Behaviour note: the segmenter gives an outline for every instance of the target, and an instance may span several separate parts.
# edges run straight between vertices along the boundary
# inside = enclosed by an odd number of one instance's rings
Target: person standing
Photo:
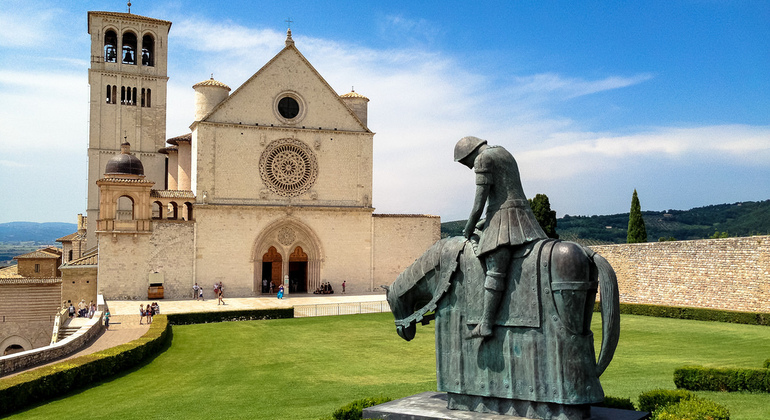
[[[105,329],[108,330],[109,330],[109,323],[111,314],[110,314],[109,310],[107,310],[104,317]]]
[[[193,287],[193,296],[195,300],[198,300],[199,296],[199,289],[200,289],[197,283],[198,282],[196,282]]]
[[[346,281],[343,281],[342,284],[342,293],[345,294],[346,286]]]
[[[280,286],[277,294],[277,298],[279,299],[282,299],[284,294],[284,288],[283,284],[281,285]]]
[[[146,314],[145,309],[143,304],[140,304],[140,325],[143,325],[143,321],[146,316]]]

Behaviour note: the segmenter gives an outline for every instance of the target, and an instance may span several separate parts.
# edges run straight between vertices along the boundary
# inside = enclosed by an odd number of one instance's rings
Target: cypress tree
[[[640,202],[638,198],[637,191],[634,189],[629,217],[627,237],[627,243],[636,243],[647,242],[647,234],[645,224],[643,218],[642,218]]]
[[[528,200],[536,219],[543,230],[549,238],[559,239],[559,236],[556,232],[557,223],[556,212],[551,209],[548,197],[544,194],[537,194],[534,198]]]

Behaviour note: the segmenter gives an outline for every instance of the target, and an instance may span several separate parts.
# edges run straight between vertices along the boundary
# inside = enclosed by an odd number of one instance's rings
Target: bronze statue
[[[466,137],[457,142],[454,159],[475,171],[477,188],[472,212],[462,237],[446,238],[437,242],[400,275],[387,290],[387,298],[395,318],[398,334],[408,342],[415,336],[417,322],[436,320],[437,382],[439,391],[447,392],[449,408],[503,414],[542,419],[584,419],[590,414],[590,404],[601,402],[604,396],[599,377],[612,359],[619,338],[619,302],[616,276],[606,260],[589,249],[573,243],[547,239],[534,217],[524,194],[515,160],[505,149],[474,137]],[[598,286],[600,290],[603,331],[601,350],[597,362],[590,325]],[[485,205],[487,209],[485,220],[479,220]]]

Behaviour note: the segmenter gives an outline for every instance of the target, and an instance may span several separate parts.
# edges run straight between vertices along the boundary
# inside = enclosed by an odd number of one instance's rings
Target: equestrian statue
[[[438,241],[385,288],[399,336],[408,341],[415,337],[417,321],[426,324],[435,318],[437,389],[447,393],[448,408],[540,419],[578,420],[590,417],[590,405],[603,401],[604,395],[599,378],[612,359],[619,339],[619,301],[617,280],[613,269],[605,259],[591,250],[575,243],[547,238],[537,221],[524,194],[516,161],[506,149],[475,137],[464,137],[455,146],[454,160],[475,171],[476,189],[473,207],[462,237],[445,238]],[[599,358],[595,356],[593,335],[590,328],[598,289],[601,302],[602,338]]]

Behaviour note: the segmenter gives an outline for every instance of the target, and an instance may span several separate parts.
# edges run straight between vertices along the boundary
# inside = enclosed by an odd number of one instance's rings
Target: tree
[[[537,194],[534,198],[528,200],[536,219],[548,237],[551,238],[557,239],[560,237],[556,232],[557,220],[555,211],[551,210],[549,199],[546,194]]]
[[[636,243],[647,242],[647,234],[645,224],[643,218],[642,218],[640,202],[638,198],[637,191],[634,189],[629,217],[627,239],[627,243]]]

